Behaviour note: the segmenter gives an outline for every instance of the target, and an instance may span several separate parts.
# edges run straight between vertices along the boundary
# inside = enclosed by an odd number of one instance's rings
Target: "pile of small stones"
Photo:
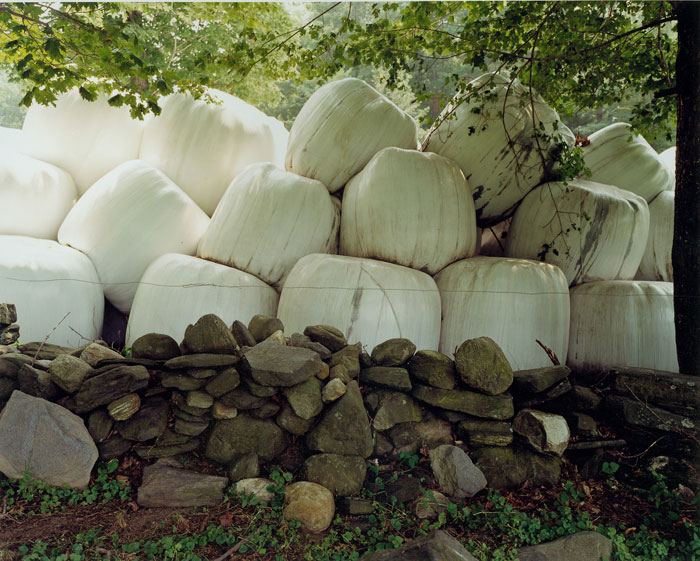
[[[16,342],[19,338],[19,326],[17,323],[17,314],[15,305],[4,303],[0,303],[0,345],[10,345]]]

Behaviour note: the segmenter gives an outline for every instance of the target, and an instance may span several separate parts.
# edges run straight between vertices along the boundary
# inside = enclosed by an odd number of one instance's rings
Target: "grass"
[[[610,561],[700,561],[700,535],[697,524],[698,499],[681,496],[658,474],[650,488],[636,488],[623,481],[615,465],[606,466],[607,479],[598,482],[566,481],[554,488],[526,486],[518,491],[486,491],[474,498],[448,504],[432,520],[418,520],[413,508],[385,495],[386,486],[401,477],[418,477],[423,489],[422,501],[432,502],[431,482],[420,465],[426,461],[415,454],[400,457],[394,466],[384,471],[369,462],[373,491],[363,490],[364,497],[374,503],[374,514],[363,518],[336,516],[330,528],[322,535],[307,535],[297,522],[285,520],[282,514],[285,485],[292,481],[292,474],[274,468],[269,475],[274,498],[268,506],[228,489],[224,503],[213,508],[169,509],[139,509],[132,500],[133,493],[116,460],[98,466],[94,479],[85,491],[55,488],[29,479],[0,481],[4,504],[0,525],[0,561],[43,561],[144,560],[212,561],[216,559],[245,559],[249,561],[355,561],[369,551],[396,547],[441,527],[455,537],[480,561],[513,561],[518,547],[532,545],[584,530],[598,531],[611,539],[615,547]],[[104,509],[103,514],[73,530],[69,524],[56,533],[37,533],[25,542],[3,543],[3,528],[26,529],[28,536],[48,519],[46,515],[71,517],[98,508]],[[139,529],[144,516],[156,523]],[[121,516],[121,525],[113,522]]]

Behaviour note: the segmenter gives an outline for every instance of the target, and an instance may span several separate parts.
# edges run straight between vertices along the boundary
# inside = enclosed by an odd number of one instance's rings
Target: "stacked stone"
[[[6,303],[0,303],[0,346],[10,345],[16,342],[19,338],[19,332],[20,328],[17,323],[17,314],[15,305]]]

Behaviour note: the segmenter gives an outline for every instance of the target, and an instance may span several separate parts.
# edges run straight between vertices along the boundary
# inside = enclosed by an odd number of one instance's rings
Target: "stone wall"
[[[262,463],[280,465],[326,487],[339,497],[357,493],[365,482],[367,458],[430,451],[442,445],[455,445],[468,453],[491,487],[515,487],[527,480],[539,485],[559,481],[563,454],[589,476],[598,475],[603,461],[621,460],[622,450],[656,447],[648,457],[676,450],[675,455],[655,460],[657,467],[670,467],[685,478],[692,477],[693,444],[698,434],[699,386],[692,377],[652,371],[612,370],[594,385],[582,385],[565,365],[513,372],[499,347],[487,337],[463,342],[452,359],[436,351],[417,350],[407,339],[390,339],[367,352],[360,343],[349,345],[341,332],[330,326],[312,326],[286,337],[280,319],[256,315],[247,326],[237,321],[230,327],[211,313],[188,327],[182,343],[164,335],[148,334],[135,341],[128,359],[97,341],[74,350],[38,342],[14,347],[0,346],[0,404],[8,400],[14,390],[55,402],[83,418],[102,458],[109,459],[131,451],[146,460],[196,452],[227,466],[232,481],[258,476]]]

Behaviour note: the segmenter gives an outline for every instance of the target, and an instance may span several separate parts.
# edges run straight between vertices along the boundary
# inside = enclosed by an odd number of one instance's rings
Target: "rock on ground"
[[[222,502],[224,490],[228,482],[227,478],[199,473],[194,471],[175,468],[176,462],[160,460],[155,464],[144,468],[142,483],[138,490],[137,502],[140,506],[151,507],[177,507],[212,506]]]
[[[42,399],[29,396],[19,391],[14,391],[4,409],[0,421],[0,471],[10,478],[20,478],[26,473],[30,476],[55,486],[67,485],[71,487],[81,488],[87,486],[92,468],[98,457],[98,451],[81,418],[60,406]]]
[[[380,550],[363,556],[360,561],[478,561],[464,547],[460,542],[442,530],[436,530],[429,535],[420,537],[397,549]]]
[[[285,490],[285,507],[282,513],[285,519],[300,522],[303,528],[311,532],[323,532],[331,525],[335,511],[335,505],[332,493],[324,487],[316,483],[301,481],[288,486]]]
[[[457,498],[471,497],[486,487],[487,481],[481,470],[475,466],[469,457],[462,449],[452,445],[441,445],[429,452],[431,467],[442,492],[450,496]]]
[[[590,531],[583,531],[549,542],[522,548],[517,552],[517,561],[602,561],[611,557],[612,549],[612,541],[598,532]]]

